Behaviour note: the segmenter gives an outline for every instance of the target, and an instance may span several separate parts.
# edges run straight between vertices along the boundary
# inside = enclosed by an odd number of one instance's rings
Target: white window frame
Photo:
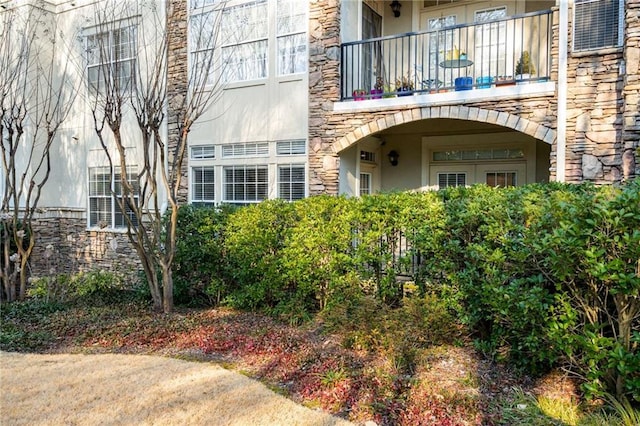
[[[599,46],[582,48],[576,48],[576,42],[577,36],[576,32],[577,24],[577,11],[580,7],[579,4],[589,4],[600,3],[604,1],[610,1],[608,0],[574,0],[573,7],[573,15],[572,52],[587,52],[605,49],[619,48],[623,45],[624,37],[624,20],[625,16],[624,11],[624,0],[617,0],[618,4],[617,19],[618,17],[618,31],[616,44],[614,45]],[[597,29],[590,27],[591,32]]]
[[[308,2],[300,0],[278,0],[276,4],[276,57],[277,76],[306,73],[307,69],[307,38],[306,36],[308,20],[307,16],[308,12]],[[289,31],[280,32],[280,19],[287,19],[301,24],[301,28],[295,28]],[[281,42],[293,38],[297,38],[300,42],[292,46],[281,46]],[[304,5],[305,9],[304,14],[296,14],[295,6]],[[285,57],[290,59],[288,68],[282,61]],[[289,13],[280,13],[287,8]],[[283,56],[283,52],[288,50],[287,54]],[[297,58],[298,54],[302,58]],[[301,68],[297,67],[301,64]]]
[[[96,167],[90,167],[88,171],[88,209],[87,222],[89,228],[127,229],[127,225],[123,215],[128,214],[120,210],[118,199],[122,197],[120,181],[120,167],[113,167],[112,172],[108,166],[100,166]],[[136,205],[139,203],[139,185],[137,182],[137,175],[136,166],[127,166],[127,180],[132,183],[134,190],[133,198]],[[92,208],[92,200],[103,200],[107,209],[102,211]],[[101,174],[99,175],[107,179],[96,180],[92,179],[94,171]],[[130,214],[134,227],[136,224],[136,217]],[[97,214],[94,221],[93,215]],[[117,220],[120,216],[122,220]],[[101,185],[102,189],[98,190]]]
[[[269,142],[249,142],[251,143],[227,144],[222,145],[222,159],[236,158],[269,157]]]
[[[478,10],[474,11],[474,23],[477,24],[474,37],[474,44],[476,67],[479,68],[480,75],[486,76],[505,75],[510,74],[506,69],[512,69],[511,64],[507,64],[507,22],[499,20],[507,17],[508,13],[506,4],[486,9]],[[503,12],[503,16],[496,19],[495,17],[483,18],[488,14],[496,12]],[[488,51],[489,54],[481,54]],[[495,55],[491,54],[494,52],[498,53]]]
[[[86,33],[84,37],[86,60],[87,75],[86,80],[87,86],[90,93],[96,93],[97,91],[104,90],[105,69],[111,69],[106,75],[111,79],[122,67],[123,64],[129,64],[129,71],[126,77],[126,84],[119,84],[118,87],[121,93],[130,92],[135,88],[136,82],[137,43],[137,25],[129,21],[124,21],[118,24],[112,24],[108,23],[101,27],[96,27]],[[126,49],[129,55],[121,56],[121,50],[116,47],[121,46],[115,44],[115,32],[128,32],[129,42],[130,47]],[[107,37],[106,46],[107,52],[101,52],[100,48],[106,48],[99,43],[96,45],[92,44],[91,40],[103,36]],[[91,80],[93,68],[97,73],[97,80]],[[107,58],[104,57],[104,53],[108,54]]]
[[[254,165],[242,164],[223,166],[222,170],[223,176],[223,202],[230,204],[248,204],[257,203],[267,199],[269,194],[269,168],[267,164],[256,164]],[[243,182],[236,181],[230,182],[227,178],[227,172],[231,171],[235,172],[237,170],[244,170],[244,178]],[[247,181],[247,170],[254,170],[256,179],[253,181]],[[243,198],[236,198],[236,188],[242,187]],[[256,197],[247,197],[247,189],[253,186],[253,191]],[[259,179],[260,172],[264,172],[265,177],[264,181]],[[233,187],[233,194],[229,194],[229,186]]]
[[[190,147],[190,160],[196,160],[215,159],[215,145],[194,145]]]
[[[373,177],[372,173],[368,172],[360,172],[359,177],[358,191],[359,191],[358,195],[362,196],[363,195],[370,195],[372,192],[372,187]]]
[[[306,190],[307,186],[306,181],[306,166],[302,163],[293,163],[289,164],[278,164],[277,171],[278,169],[278,197],[287,201],[294,201],[302,199],[306,197]],[[302,170],[302,179],[295,179],[293,169]],[[282,170],[286,170],[287,168],[289,172],[289,180],[282,180]],[[282,187],[286,185],[286,191]],[[287,192],[289,195],[285,196]]]
[[[306,140],[300,139],[302,140],[296,140],[276,141],[276,156],[285,156],[306,155]]]
[[[443,189],[451,187],[467,186],[468,182],[468,172],[448,171],[441,172],[436,172],[436,182],[437,189]],[[441,175],[447,175],[447,181],[445,186],[440,186],[440,179]],[[455,175],[455,185],[449,185],[449,175]],[[464,176],[464,183],[460,184],[458,180],[460,176]]]
[[[191,168],[191,203],[214,204],[216,192],[215,186],[216,184],[215,179],[215,166],[195,166]],[[209,188],[212,194],[210,198],[204,196],[208,193],[207,188]],[[206,177],[210,177],[212,180],[206,180]]]
[[[269,25],[268,0],[253,0],[223,9],[221,21],[221,51],[223,68],[222,73],[222,83],[231,83],[266,79],[269,75]],[[246,12],[252,7],[264,7],[263,19],[258,23],[264,23],[264,28],[244,37],[238,34],[237,28],[225,29],[225,23],[232,21],[228,16],[242,10]],[[238,53],[245,49],[251,49],[251,45],[261,47],[253,53],[244,57],[239,57]],[[257,51],[261,53],[255,55]]]

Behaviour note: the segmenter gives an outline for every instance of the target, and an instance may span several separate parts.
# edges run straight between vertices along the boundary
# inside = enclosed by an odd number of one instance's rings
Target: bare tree
[[[114,196],[126,222],[129,241],[135,247],[149,285],[155,309],[167,312],[173,310],[173,289],[172,268],[176,246],[176,233],[179,205],[179,192],[183,185],[183,167],[187,145],[187,136],[193,125],[220,96],[220,69],[215,65],[219,54],[215,52],[221,13],[209,12],[190,19],[189,24],[191,42],[198,46],[201,53],[191,58],[191,66],[187,69],[186,1],[169,0],[165,11],[158,2],[103,2],[96,10],[97,36],[93,37],[90,49],[111,61],[102,61],[93,95],[92,108],[96,132],[107,158],[111,171],[115,170]],[[123,135],[128,117],[134,117],[140,136],[137,158],[140,162],[135,179],[125,171],[132,165]],[[126,64],[117,57],[118,53],[108,41],[109,35],[124,34],[135,37],[135,59]],[[169,44],[176,42],[180,45],[178,50]],[[169,82],[169,68],[173,69]]]
[[[26,293],[29,260],[35,245],[33,221],[43,189],[51,174],[51,149],[56,140],[59,129],[69,113],[77,92],[72,86],[75,79],[67,77],[73,63],[69,54],[63,63],[56,62],[55,52],[71,51],[58,29],[57,17],[36,3],[10,9],[2,12],[0,32],[0,132],[2,140],[2,169],[3,173],[1,217],[2,257],[0,276],[3,284],[4,295],[8,300],[23,299]]]

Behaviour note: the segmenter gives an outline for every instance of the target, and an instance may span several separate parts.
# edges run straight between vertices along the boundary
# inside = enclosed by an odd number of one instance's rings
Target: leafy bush
[[[122,275],[113,272],[100,270],[91,270],[73,275],[61,274],[55,276],[38,278],[32,278],[28,293],[28,297],[47,303],[64,303],[68,302],[92,304],[93,305],[115,303],[132,298],[131,289],[127,286]]]
[[[358,281],[353,279],[351,272],[355,267],[352,252],[353,248],[352,227],[353,201],[340,197],[321,196],[305,199],[295,204],[296,214],[288,233],[281,255],[284,276],[297,301],[310,312],[324,309],[333,298],[344,300],[342,292]]]
[[[216,305],[230,292],[223,279],[226,268],[226,260],[223,252],[225,227],[230,214],[235,210],[233,206],[209,207],[202,207],[190,205],[181,207],[178,214],[178,228],[175,258],[173,267],[174,295],[174,302],[179,305]]]
[[[549,272],[555,279],[560,290],[566,292],[575,311],[572,327],[566,330],[572,343],[563,348],[569,362],[578,366],[582,375],[586,377],[585,390],[591,395],[599,395],[607,389],[613,389],[619,398],[626,394],[640,401],[640,350],[637,330],[640,330],[640,216],[640,180],[636,179],[622,189],[610,187],[587,191],[578,199],[571,203],[561,203],[556,206],[563,217],[556,231],[543,237],[543,243],[546,247],[546,262]]]
[[[223,249],[226,257],[226,282],[229,287],[229,295],[226,300],[232,306],[248,309],[274,308],[296,292],[287,293],[286,271],[283,270],[281,253],[285,245],[290,224],[295,222],[294,205],[280,200],[269,200],[262,203],[241,208],[231,215],[226,223]]]
[[[595,396],[606,390],[638,399],[640,390],[638,338],[640,303],[637,297],[640,287],[640,182],[633,182],[622,188],[601,188],[590,185],[538,184],[513,188],[491,188],[483,185],[424,193],[396,193],[353,198],[319,196],[292,203],[272,200],[223,214],[186,209],[180,230],[183,237],[177,274],[187,287],[200,286],[212,298],[240,308],[261,309],[294,324],[321,310],[328,327],[342,327],[350,336],[351,344],[367,347],[397,348],[410,363],[413,346],[401,343],[405,337],[421,335],[419,330],[439,329],[439,318],[467,326],[488,356],[510,362],[530,373],[540,373],[561,363],[586,379],[585,390]],[[414,281],[415,299],[406,299],[401,274]],[[395,326],[408,320],[417,327]],[[427,322],[417,322],[415,317],[430,318]],[[414,303],[424,303],[419,310]]]

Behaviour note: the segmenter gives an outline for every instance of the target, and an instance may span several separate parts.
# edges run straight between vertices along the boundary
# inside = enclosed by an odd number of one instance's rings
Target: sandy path
[[[48,355],[20,354],[1,352],[0,357],[0,422],[3,426],[14,425],[267,425],[349,425],[346,421],[301,406],[271,391],[259,382],[212,364],[183,361],[169,358],[135,355]]]

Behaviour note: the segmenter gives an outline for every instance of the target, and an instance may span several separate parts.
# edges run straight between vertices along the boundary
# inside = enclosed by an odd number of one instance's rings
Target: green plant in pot
[[[528,51],[523,51],[516,65],[515,72],[516,76],[516,80],[520,82],[524,81],[528,81],[531,77],[536,71],[534,66],[532,63],[530,55]]]
[[[410,76],[404,76],[401,78],[396,79],[396,91],[398,92],[398,96],[407,96],[413,94],[414,88],[414,83]]]

